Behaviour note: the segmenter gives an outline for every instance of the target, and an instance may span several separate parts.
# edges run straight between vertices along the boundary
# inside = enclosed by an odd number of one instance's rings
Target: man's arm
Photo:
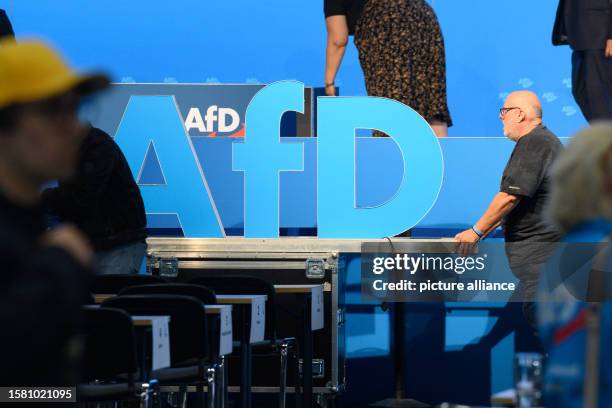
[[[504,217],[512,211],[520,201],[520,196],[509,194],[505,192],[498,192],[491,202],[488,208],[479,220],[475,224],[476,229],[482,232],[482,237],[487,235],[500,225]],[[461,244],[473,244],[482,238],[471,228],[456,235],[455,240]]]

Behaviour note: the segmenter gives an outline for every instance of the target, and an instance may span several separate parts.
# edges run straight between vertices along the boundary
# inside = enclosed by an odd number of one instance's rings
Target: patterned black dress
[[[325,0],[325,15],[346,15],[349,26],[349,33],[354,35],[354,41],[359,53],[360,62],[364,73],[368,95],[390,98],[401,102],[413,108],[427,120],[444,122],[449,126],[453,125],[447,103],[445,54],[443,38],[434,10],[423,0]]]

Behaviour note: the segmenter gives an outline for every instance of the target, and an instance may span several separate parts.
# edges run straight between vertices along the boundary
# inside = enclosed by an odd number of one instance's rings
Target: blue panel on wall
[[[165,214],[156,213],[152,214],[147,214],[147,224],[149,228],[168,229],[175,229],[180,228],[180,224],[179,219],[177,214]]]
[[[259,1],[256,7],[244,0],[231,0],[220,2],[185,0],[169,3],[157,0],[146,0],[90,2],[84,8],[81,0],[44,1],[40,0],[0,1],[0,6],[8,10],[18,37],[36,35],[49,39],[63,49],[71,61],[81,68],[105,68],[119,82],[264,84],[286,79],[297,79],[310,86],[321,86],[324,78],[326,36],[322,0],[289,2],[280,0]],[[522,0],[507,2],[484,0],[429,0],[437,14],[445,40],[448,98],[454,125],[450,130],[451,136],[502,136],[496,113],[508,91],[526,88],[537,93],[543,101],[545,118],[562,136],[567,136],[586,124],[571,94],[571,50],[567,47],[553,47],[550,40],[557,2]],[[365,95],[365,86],[357,51],[351,39],[336,81],[343,95]]]

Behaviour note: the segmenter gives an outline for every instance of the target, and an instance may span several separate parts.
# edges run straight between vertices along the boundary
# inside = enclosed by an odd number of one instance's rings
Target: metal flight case
[[[324,314],[324,328],[313,332],[313,343],[312,379],[313,393],[322,406],[333,405],[327,403],[343,392],[345,387],[344,283],[342,269],[353,258],[359,258],[362,240],[324,240],[312,238],[247,239],[243,238],[208,239],[193,238],[148,238],[147,272],[173,280],[181,280],[185,276],[191,277],[213,273],[218,274],[224,273],[256,276],[264,278],[276,285],[296,285],[323,284]],[[296,337],[301,347],[303,343],[302,328],[299,312],[305,307],[297,296],[277,296],[279,337]],[[275,393],[279,392],[278,357],[253,358],[253,393]],[[230,367],[230,393],[238,381],[238,368]],[[288,393],[295,392],[294,376],[290,368],[287,378]],[[300,373],[304,370],[300,364]]]

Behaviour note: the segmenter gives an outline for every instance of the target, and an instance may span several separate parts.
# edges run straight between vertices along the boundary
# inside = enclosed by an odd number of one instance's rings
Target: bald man
[[[551,251],[551,244],[560,240],[561,233],[546,221],[543,213],[549,194],[549,169],[563,148],[559,139],[543,125],[541,104],[537,96],[530,91],[518,91],[509,95],[500,111],[499,117],[503,124],[503,134],[516,144],[502,176],[500,190],[494,197],[486,211],[473,227],[456,235],[455,239],[459,244],[459,250],[465,252],[499,226],[503,224],[507,255],[513,273],[520,281],[518,289],[512,300],[531,300],[535,294],[539,272]],[[527,302],[523,309],[524,313],[530,324],[534,327],[533,304]]]

